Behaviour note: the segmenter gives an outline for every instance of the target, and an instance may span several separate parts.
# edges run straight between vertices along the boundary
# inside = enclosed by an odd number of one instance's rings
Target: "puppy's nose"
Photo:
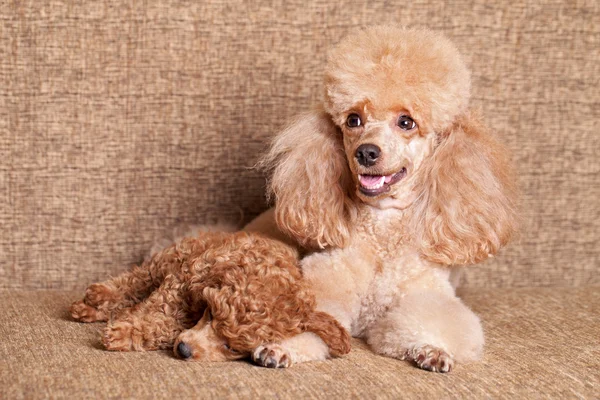
[[[186,359],[191,357],[192,355],[192,351],[188,345],[183,342],[180,342],[177,347],[177,352],[180,357]]]
[[[374,165],[379,157],[381,153],[381,149],[377,145],[371,144],[363,144],[358,147],[355,156],[359,164],[366,167],[369,167]]]

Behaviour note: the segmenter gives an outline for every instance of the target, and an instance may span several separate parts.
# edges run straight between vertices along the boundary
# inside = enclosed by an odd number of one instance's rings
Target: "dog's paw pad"
[[[133,335],[134,332],[133,327],[129,322],[117,322],[106,327],[102,339],[103,344],[107,350],[116,351],[129,351],[134,350]]]
[[[106,285],[101,283],[97,283],[89,286],[85,293],[84,302],[88,305],[95,307],[102,305],[107,302],[112,303],[117,303],[119,296],[114,290],[110,288]]]
[[[291,366],[292,362],[290,352],[279,344],[272,343],[270,344],[262,345],[255,349],[252,355],[253,361],[258,365],[270,368],[287,368]]]
[[[421,368],[429,371],[446,373],[451,371],[454,365],[454,359],[447,353],[445,351],[435,347],[426,345],[412,349],[409,353],[410,358]]]
[[[70,313],[73,319],[77,321],[84,322],[90,322],[103,321],[107,319],[104,313],[91,306],[85,304],[83,299],[72,304],[70,309]]]

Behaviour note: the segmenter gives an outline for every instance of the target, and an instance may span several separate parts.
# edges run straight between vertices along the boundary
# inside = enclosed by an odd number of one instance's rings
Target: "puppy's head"
[[[390,27],[375,27],[358,32],[346,38],[330,53],[325,78],[325,110],[342,132],[345,154],[355,183],[357,196],[364,202],[382,206],[405,207],[410,201],[410,179],[432,152],[438,138],[436,134],[447,130],[457,117],[467,110],[470,90],[470,74],[455,46],[443,36],[427,30],[419,30]]]
[[[240,359],[248,355],[237,351],[229,347],[227,340],[217,334],[211,323],[212,321],[210,310],[207,307],[201,320],[191,329],[186,330],[181,333],[176,340],[173,348],[175,355],[185,360],[200,361],[223,361]]]

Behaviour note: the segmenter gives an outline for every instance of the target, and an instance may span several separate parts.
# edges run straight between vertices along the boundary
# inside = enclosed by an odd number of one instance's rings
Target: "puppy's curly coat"
[[[110,320],[104,332],[103,343],[107,349],[124,351],[174,348],[175,353],[184,358],[213,361],[239,359],[252,354],[258,363],[271,367],[290,366],[291,357],[279,357],[275,365],[269,349],[260,346],[266,343],[278,342],[304,332],[315,335],[327,344],[327,352],[335,357],[350,352],[350,339],[345,329],[329,315],[315,310],[315,298],[308,289],[297,266],[298,256],[296,249],[279,241],[254,233],[223,233],[207,232],[195,238],[187,238],[155,254],[150,260],[111,280],[91,285],[86,291],[84,299],[74,303],[71,308],[72,317],[83,322]]]

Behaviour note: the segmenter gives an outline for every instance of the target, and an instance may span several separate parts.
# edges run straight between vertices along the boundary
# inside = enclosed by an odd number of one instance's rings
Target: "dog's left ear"
[[[436,263],[447,265],[460,265],[478,263],[496,254],[501,247],[507,243],[516,230],[517,221],[516,212],[516,183],[507,151],[490,135],[482,124],[469,112],[461,117],[446,131],[438,136],[439,143],[430,160],[424,163],[418,177],[420,181],[418,187],[423,188],[415,205],[416,209],[412,223],[416,230],[416,240],[425,258]]]

